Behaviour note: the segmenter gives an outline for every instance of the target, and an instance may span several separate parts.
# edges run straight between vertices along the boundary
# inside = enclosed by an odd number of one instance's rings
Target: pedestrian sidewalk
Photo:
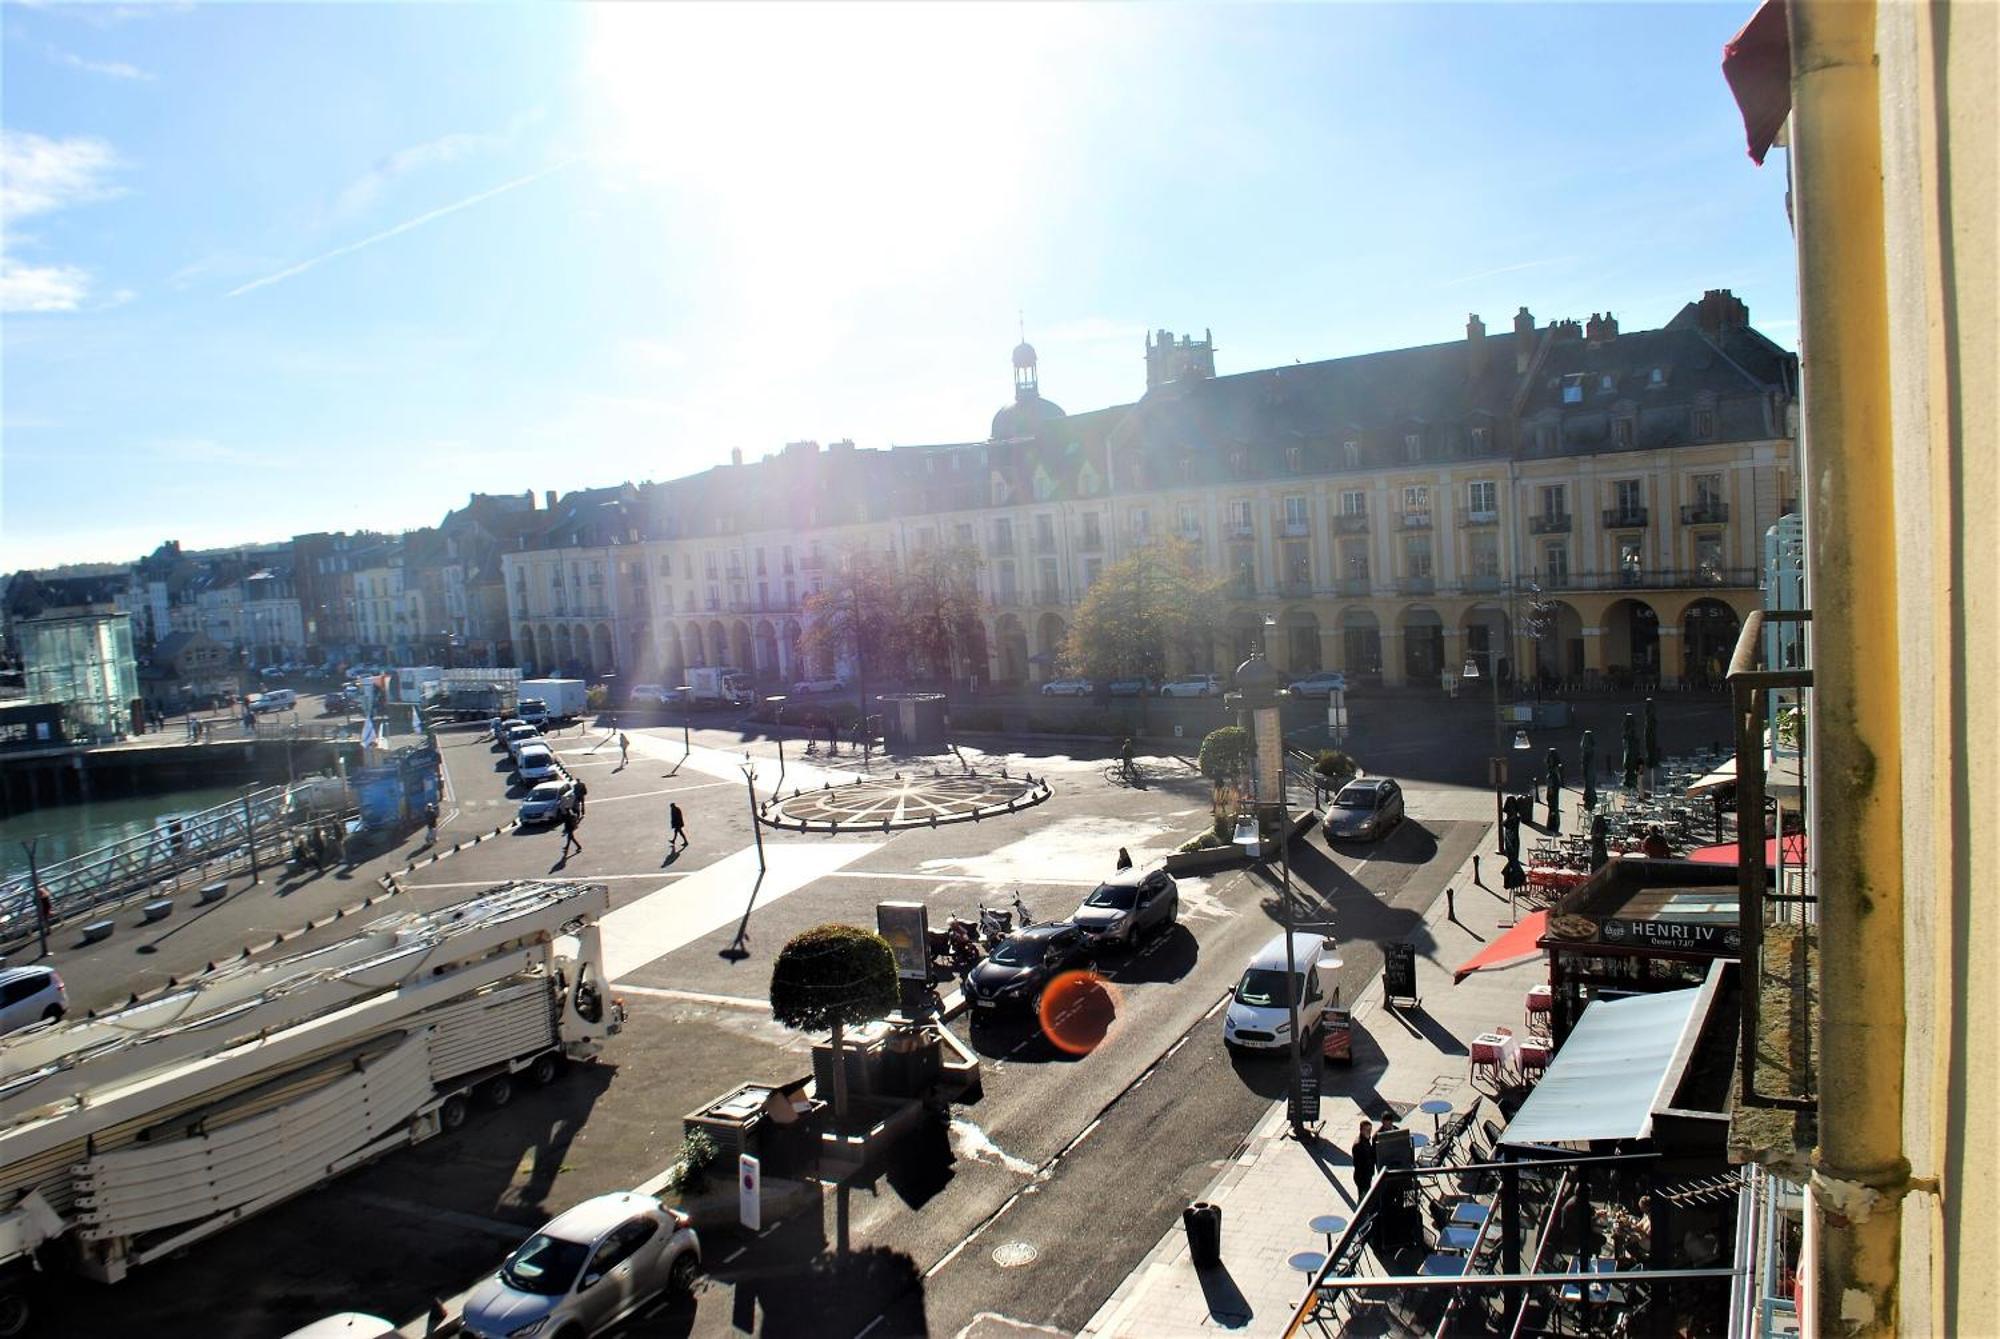
[[[1263,1336],[1281,1334],[1305,1294],[1308,1275],[1288,1263],[1298,1253],[1328,1251],[1328,1236],[1309,1225],[1321,1215],[1351,1216],[1357,1202],[1348,1152],[1363,1118],[1377,1122],[1393,1105],[1411,1131],[1432,1134],[1433,1118],[1416,1110],[1422,1101],[1441,1097],[1462,1111],[1482,1092],[1470,1082],[1469,1040],[1497,1025],[1523,1029],[1525,993],[1545,976],[1538,961],[1476,973],[1454,987],[1451,971],[1501,932],[1510,908],[1497,876],[1488,879],[1491,891],[1473,885],[1471,858],[1449,881],[1457,916],[1448,919],[1446,898],[1440,896],[1417,936],[1420,1009],[1387,1010],[1379,974],[1354,1004],[1354,1064],[1328,1064],[1324,1075],[1319,1138],[1301,1144],[1289,1130],[1285,1100],[1275,1102],[1201,1198],[1222,1208],[1221,1269],[1196,1272],[1180,1225],[1167,1232],[1081,1331],[1082,1335],[1155,1339],[1228,1333]],[[1490,826],[1478,848],[1487,874],[1498,875]]]

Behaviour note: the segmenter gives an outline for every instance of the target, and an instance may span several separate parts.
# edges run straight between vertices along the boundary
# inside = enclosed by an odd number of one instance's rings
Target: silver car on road
[[[476,1286],[465,1303],[461,1332],[475,1339],[580,1339],[607,1330],[667,1289],[691,1290],[700,1270],[700,1244],[687,1219],[655,1198],[631,1192],[616,1192],[588,1199],[555,1218],[510,1255],[497,1272]]]

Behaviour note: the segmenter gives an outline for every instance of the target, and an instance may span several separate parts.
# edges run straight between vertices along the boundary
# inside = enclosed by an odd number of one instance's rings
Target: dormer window
[[[1422,434],[1413,432],[1405,434],[1404,439],[1406,460],[1412,463],[1421,461],[1423,452]]]
[[[1360,457],[1360,446],[1358,440],[1348,439],[1342,443],[1343,462],[1347,468],[1358,468],[1361,462]]]
[[[1617,383],[1615,375],[1610,373],[1603,373],[1599,379],[1599,393],[1609,393],[1615,390]]]
[[[1664,369],[1658,366],[1651,368],[1649,375],[1649,386],[1658,387],[1664,385],[1665,381]]]
[[[1490,437],[1490,429],[1483,425],[1474,425],[1469,432],[1470,444],[1473,452],[1483,454],[1488,450]]]
[[[1287,468],[1291,474],[1300,474],[1303,467],[1303,453],[1301,447],[1293,446],[1286,449]]]
[[[1714,436],[1715,430],[1714,413],[1712,409],[1702,408],[1694,411],[1694,433],[1697,439],[1706,440]]]
[[[1584,374],[1571,374],[1563,377],[1561,385],[1561,401],[1566,404],[1577,404],[1583,401]]]
[[[1239,477],[1244,473],[1246,460],[1245,454],[1240,450],[1231,452],[1229,459],[1229,467],[1232,475]]]
[[[1632,446],[1633,428],[1632,419],[1620,417],[1613,420],[1611,426],[1612,446],[1622,449]]]

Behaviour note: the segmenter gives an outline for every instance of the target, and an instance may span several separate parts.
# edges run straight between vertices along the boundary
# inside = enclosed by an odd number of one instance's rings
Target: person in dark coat
[[[581,778],[577,778],[575,782],[574,797],[574,807],[576,815],[579,819],[585,815],[587,792],[587,786]]]
[[[1133,860],[1127,848],[1120,847],[1117,854],[1116,869],[1121,872],[1133,868]]]
[[[1358,1135],[1350,1150],[1356,1194],[1357,1205],[1365,1198],[1374,1176],[1376,1165],[1376,1153],[1371,1122],[1365,1121],[1360,1124]]]
[[[561,855],[565,860],[573,848],[579,854],[583,849],[576,835],[580,819],[580,806],[563,809],[561,821],[564,839]]]
[[[683,813],[677,803],[670,803],[670,851],[684,849],[688,844]]]

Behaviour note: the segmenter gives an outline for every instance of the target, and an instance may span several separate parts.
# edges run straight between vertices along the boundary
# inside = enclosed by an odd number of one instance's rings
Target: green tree
[[[897,1007],[899,997],[896,965],[890,945],[874,931],[832,922],[800,933],[785,945],[774,964],[770,990],[773,1017],[785,1026],[807,1031],[830,1030],[833,1050],[834,1102],[837,1124],[845,1125],[847,1101],[843,1029],[882,1018]]]
[[[1168,538],[1151,543],[1108,567],[1085,594],[1066,642],[1063,658],[1066,668],[1098,680],[1141,677],[1158,680],[1166,676],[1170,651],[1178,651],[1188,661],[1201,663],[1223,618],[1226,579],[1202,571],[1195,546],[1181,538]]]
[[[1219,787],[1239,780],[1249,772],[1253,754],[1253,744],[1250,732],[1241,726],[1225,726],[1210,732],[1203,740],[1198,755],[1197,764],[1201,773]]]
[[[921,548],[911,555],[897,583],[898,624],[895,633],[899,658],[919,674],[956,681],[979,631],[982,599],[976,582],[981,560],[975,549],[965,546]]]

